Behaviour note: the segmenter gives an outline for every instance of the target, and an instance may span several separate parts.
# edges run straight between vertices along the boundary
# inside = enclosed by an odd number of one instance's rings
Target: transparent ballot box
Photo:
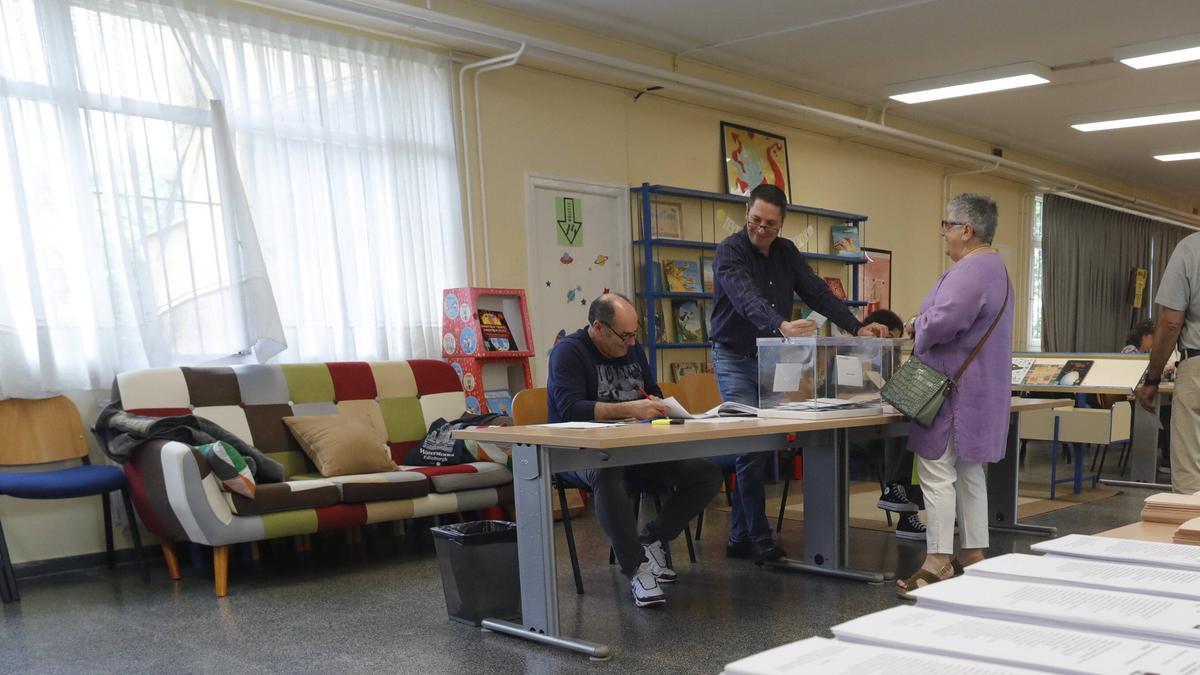
[[[886,381],[901,364],[901,349],[907,340],[854,337],[826,337],[814,336],[801,338],[761,338],[757,340],[759,372],[759,416],[804,419],[823,419],[872,415],[884,412],[884,404],[880,392]]]

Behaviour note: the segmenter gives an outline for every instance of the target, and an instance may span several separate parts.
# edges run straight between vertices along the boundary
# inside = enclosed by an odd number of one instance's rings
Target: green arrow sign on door
[[[557,240],[559,245],[579,247],[583,245],[583,225],[581,207],[581,200],[577,198],[560,196],[555,198],[557,230]]]

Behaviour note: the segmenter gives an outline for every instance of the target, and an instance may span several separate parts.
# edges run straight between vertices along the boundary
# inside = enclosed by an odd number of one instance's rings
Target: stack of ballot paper
[[[964,572],[970,575],[1070,586],[1077,586],[1107,590],[1138,592],[1144,594],[1200,601],[1200,571],[1185,570],[1054,556],[1039,556],[1023,554],[1006,554],[968,566]]]
[[[1115,591],[1014,580],[988,578],[977,574],[969,574],[914,590],[909,594],[917,599],[918,607],[953,612],[973,617],[1011,621],[1033,625],[1101,633],[1122,637],[1200,647],[1200,601],[1150,595],[1144,593]]]
[[[1067,556],[1133,564],[1200,571],[1200,547],[1073,534],[1055,539],[1036,543],[1031,546],[1032,551],[1058,556]]]
[[[1181,524],[1173,536],[1173,543],[1178,544],[1200,546],[1200,517],[1189,520]]]
[[[905,651],[813,637],[769,650],[729,664],[723,670],[725,675],[893,675],[899,673],[919,673],[923,675],[980,675],[1021,674],[1039,672],[1012,666],[974,663],[966,660],[911,651]]]
[[[1141,516],[1142,521],[1181,524],[1194,518],[1200,518],[1200,496],[1169,493],[1159,493],[1147,497]]]
[[[1126,675],[1133,673],[1149,673],[1181,675],[1200,672],[1200,648],[1190,647],[1053,627],[1037,626],[926,609],[922,607],[901,606],[874,613],[833,627],[832,632],[840,640],[901,649],[918,648],[922,652],[1019,667],[1030,667],[1069,674]]]

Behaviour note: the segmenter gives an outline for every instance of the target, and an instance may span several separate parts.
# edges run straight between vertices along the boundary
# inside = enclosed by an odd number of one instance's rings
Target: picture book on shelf
[[[701,273],[703,292],[710,294],[714,293],[714,283],[713,258],[708,256],[701,256]]]
[[[860,229],[857,224],[845,224],[838,226],[832,226],[831,231],[831,248],[835,255],[853,257],[863,257]]]
[[[1062,367],[1055,383],[1062,386],[1078,386],[1083,384],[1083,380],[1094,364],[1093,360],[1068,360]]]
[[[844,287],[840,278],[834,277],[824,277],[825,282],[836,297],[841,300],[846,300],[847,296]]]
[[[702,311],[698,302],[694,300],[678,300],[672,303],[676,333],[676,341],[680,343],[701,343],[705,341],[702,320]]]
[[[667,292],[677,293],[681,292],[692,293],[702,293],[702,286],[700,278],[700,268],[697,260],[662,260],[663,275]]]
[[[678,383],[684,375],[701,372],[701,364],[694,362],[672,362],[671,367],[672,380]]]
[[[1056,384],[1059,375],[1062,369],[1062,365],[1055,365],[1041,364],[1039,365],[1033,365],[1025,376],[1024,384],[1029,385],[1051,385]]]
[[[477,314],[480,322],[481,337],[486,351],[514,351],[518,350],[514,340],[513,335],[503,312],[491,310],[480,309]]]
[[[507,389],[484,390],[484,395],[487,406],[490,412],[507,416],[511,416],[511,410],[512,394]]]
[[[1021,358],[1017,357],[1012,359],[1012,363],[1011,384],[1018,385],[1023,383],[1027,374],[1036,360],[1032,358]]]

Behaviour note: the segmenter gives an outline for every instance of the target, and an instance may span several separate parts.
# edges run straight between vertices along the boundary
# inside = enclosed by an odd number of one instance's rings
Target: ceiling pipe
[[[491,287],[491,270],[490,227],[488,215],[488,203],[486,189],[486,174],[484,170],[484,148],[480,108],[479,77],[483,73],[510,67],[516,65],[527,47],[523,42],[519,48],[509,55],[502,61],[479,68],[474,74],[473,80],[476,134],[476,150],[479,176],[480,208],[482,223],[484,259],[485,267],[485,287]]]
[[[421,32],[498,48],[514,49],[523,44],[528,45],[530,54],[561,63],[592,67],[603,66],[617,74],[634,75],[649,78],[660,84],[670,83],[673,88],[711,97],[727,104],[731,99],[819,121],[837,127],[846,127],[870,133],[876,136],[942,152],[954,157],[988,163],[996,162],[1005,173],[1025,180],[1067,184],[1077,183],[1074,178],[940,140],[846,115],[746,90],[588,50],[389,0],[248,0],[252,4],[293,11],[309,16],[342,22],[354,17],[384,22],[393,28],[404,27]],[[1136,206],[1176,218],[1200,226],[1200,217],[1156,202],[1144,200],[1091,183],[1079,182],[1079,188],[1095,197],[1126,207]]]

